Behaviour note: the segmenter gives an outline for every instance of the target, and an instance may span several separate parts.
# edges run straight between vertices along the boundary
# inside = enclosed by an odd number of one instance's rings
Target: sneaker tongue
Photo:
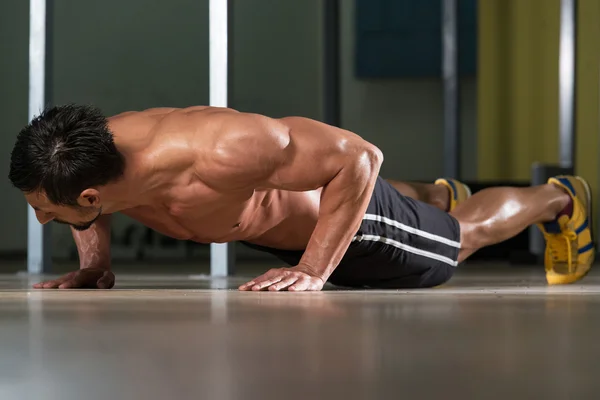
[[[554,220],[554,221],[543,223],[543,228],[544,226],[545,231],[551,234],[557,234],[561,233],[561,229],[560,225],[557,220]]]

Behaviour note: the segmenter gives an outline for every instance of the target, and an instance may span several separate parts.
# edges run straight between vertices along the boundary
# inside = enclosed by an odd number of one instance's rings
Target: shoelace
[[[546,238],[549,251],[546,254],[546,264],[550,264],[554,267],[557,262],[567,260],[568,273],[573,273],[575,266],[573,262],[573,249],[572,242],[577,239],[577,234],[573,231],[565,231],[559,234],[549,234]],[[551,258],[551,263],[548,263],[548,258]]]

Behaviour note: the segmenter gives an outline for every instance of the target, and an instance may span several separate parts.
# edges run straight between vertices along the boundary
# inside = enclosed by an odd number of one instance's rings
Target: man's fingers
[[[254,286],[274,277],[281,274],[281,269],[280,269],[275,268],[270,270],[256,278],[242,285],[237,289],[242,290],[253,290],[253,286]]]
[[[252,287],[253,292],[254,291],[258,291],[270,286],[284,279],[284,275],[282,274],[269,279],[266,279],[262,281],[257,280],[256,284]]]
[[[293,276],[283,279],[279,282],[272,285],[268,287],[268,290],[272,291],[276,291],[283,290],[287,288],[291,285],[298,281],[298,277],[296,276]]]
[[[273,269],[253,280],[241,285],[238,289],[243,291],[247,290],[258,291],[268,288],[269,291],[278,291],[286,289],[290,291],[308,291],[306,290],[316,291],[321,290],[323,285],[322,281],[316,278],[313,278],[305,274],[292,271],[288,271],[283,269]]]
[[[314,290],[316,289],[311,289],[311,279],[309,278],[302,278],[288,288],[288,291],[301,291]]]
[[[240,286],[238,289],[243,291],[246,290],[250,290],[250,289],[255,283],[255,281],[250,281]]]
[[[57,288],[60,284],[64,282],[66,280],[61,278],[61,279],[54,280],[45,282],[41,285],[43,289],[48,289]]]
[[[78,288],[77,282],[73,279],[63,283],[58,286],[58,289],[67,289]]]
[[[54,280],[43,282],[33,285],[34,288],[39,289],[57,289],[88,288],[102,288],[109,289],[114,286],[114,275],[112,272],[99,269],[92,269],[88,270],[81,270],[70,273]]]
[[[39,286],[36,288],[47,289],[51,289],[58,288],[61,284],[70,279],[70,276],[64,276],[57,279],[40,283],[35,286]]]
[[[61,289],[66,289],[81,288],[87,284],[87,280],[89,280],[90,276],[86,274],[81,271],[78,272],[78,273],[73,276],[67,281],[61,284],[58,288]]]

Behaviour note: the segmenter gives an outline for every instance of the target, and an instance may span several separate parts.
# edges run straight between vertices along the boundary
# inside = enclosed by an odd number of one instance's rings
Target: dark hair
[[[112,133],[109,131],[107,118],[96,108],[92,106],[67,105],[48,108],[35,118],[19,133],[11,155],[9,178],[15,187],[26,193],[42,191],[53,204],[75,206],[82,191],[90,187],[101,186],[119,178],[124,174],[125,159],[115,146]]]

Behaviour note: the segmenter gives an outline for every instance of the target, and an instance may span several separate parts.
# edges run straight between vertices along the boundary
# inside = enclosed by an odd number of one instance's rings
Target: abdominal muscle
[[[176,239],[193,241],[201,243],[221,243],[237,241],[244,241],[263,246],[285,250],[301,250],[305,249],[317,222],[318,214],[320,190],[305,192],[294,192],[275,190],[256,191],[247,199],[218,197],[209,201],[174,201],[155,206],[143,206],[123,211],[124,214],[160,233]]]

